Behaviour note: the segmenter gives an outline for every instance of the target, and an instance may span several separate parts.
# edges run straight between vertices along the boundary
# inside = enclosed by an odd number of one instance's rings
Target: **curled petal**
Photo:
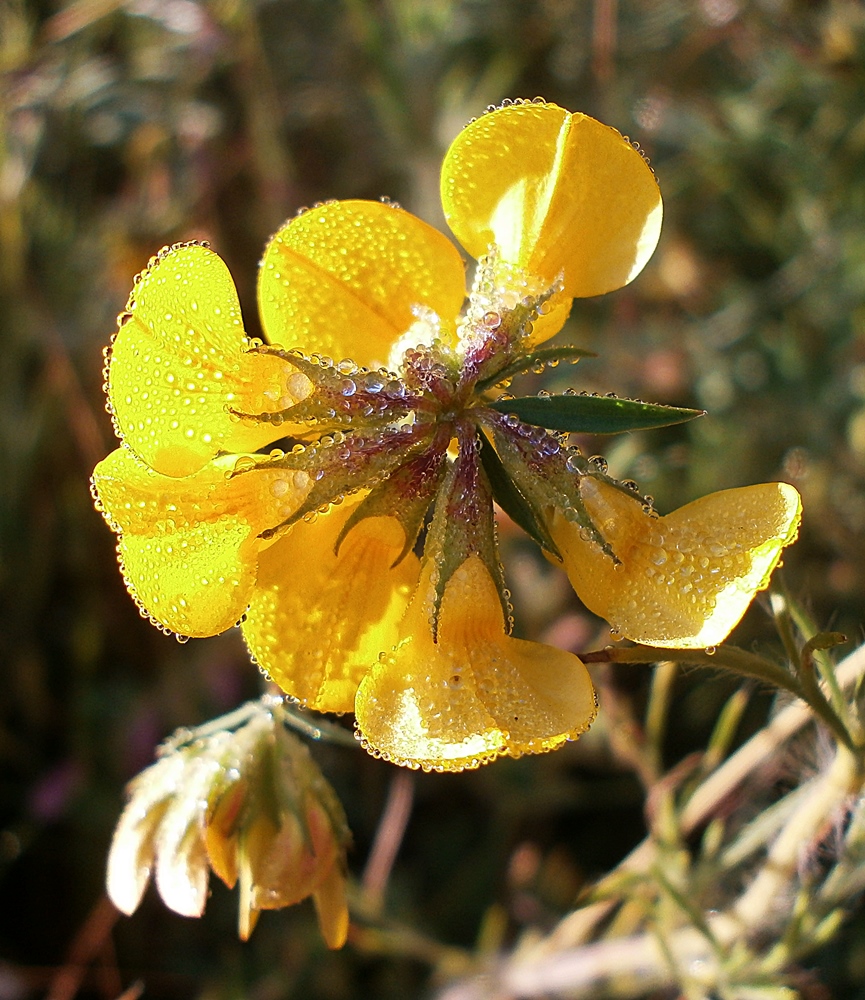
[[[248,782],[241,778],[239,769],[233,768],[239,776],[222,790],[215,804],[211,805],[204,826],[204,842],[211,867],[215,873],[229,888],[233,888],[238,879],[237,832],[243,809],[248,797]]]
[[[338,864],[334,864],[329,873],[312,895],[315,906],[320,930],[328,948],[335,950],[343,946],[347,938],[349,926],[349,915],[346,896],[346,878]]]
[[[274,236],[265,251],[259,275],[258,297],[263,326],[270,340],[288,349],[298,348],[374,368],[387,365],[393,344],[415,324],[417,307],[432,311],[442,321],[442,337],[453,339],[453,321],[461,307],[465,291],[464,267],[458,252],[444,235],[402,209],[378,202],[346,201],[326,203],[291,220]]]
[[[187,476],[199,470],[221,450],[237,452],[256,450],[275,438],[273,428],[266,423],[244,423],[231,416],[229,409],[251,413],[282,411],[307,396],[313,387],[308,379],[282,358],[248,352],[236,291],[228,269],[218,255],[201,244],[183,244],[165,250],[153,258],[137,282],[108,356],[107,377],[108,398],[118,433],[132,451],[157,471],[172,477]]]
[[[477,556],[470,556],[449,580],[440,606],[438,642],[434,642],[429,621],[434,593],[430,580],[434,565],[428,561],[417,593],[401,626],[402,641],[372,669],[360,686],[355,707],[358,726],[367,749],[396,763],[430,770],[451,771],[475,767],[503,754],[518,755],[552,750],[585,731],[595,716],[596,706],[593,689],[586,669],[576,656],[561,650],[507,636],[498,593],[489,571]]]
[[[254,909],[274,909],[296,904],[311,894],[317,881],[318,873],[317,859],[306,849],[304,834],[300,819],[292,813],[281,814],[278,826],[263,812],[243,835],[241,849],[248,856],[252,883],[251,898]]]
[[[255,578],[256,555],[262,541],[256,535],[266,526],[279,523],[296,510],[312,486],[309,474],[266,466],[255,468],[256,458],[240,458],[252,466],[252,471],[229,478],[233,462],[216,461],[191,476],[179,480],[164,476],[139,463],[125,447],[112,452],[94,471],[93,485],[98,505],[113,529],[119,534],[118,549],[123,574],[132,595],[146,613],[164,627],[185,636],[212,636],[236,624],[246,608]]]
[[[156,835],[170,802],[171,797],[183,772],[183,760],[178,757],[168,758],[149,768],[130,786],[130,799],[121,816],[113,837],[108,859],[106,884],[109,898],[121,912],[130,915],[137,909],[149,880],[156,856]]]
[[[208,858],[202,835],[200,814],[190,811],[189,816],[180,807],[180,803],[174,802],[160,827],[157,840],[156,883],[159,893],[167,907],[180,915],[198,917],[204,912],[207,897],[209,874]],[[181,828],[180,824],[185,821],[186,825]],[[178,811],[176,818],[171,814]]]
[[[156,886],[165,904],[174,911],[182,915],[198,917],[204,912],[210,870],[204,837],[204,827],[208,795],[218,768],[214,767],[214,756],[231,740],[227,731],[217,734],[208,752],[184,761],[182,774],[178,775],[178,783],[159,826],[156,836]]]
[[[720,644],[739,621],[757,591],[765,588],[785,546],[796,539],[802,504],[796,489],[785,483],[762,484],[710,494],[660,518],[644,510],[639,499],[627,495],[602,480],[586,476],[581,481],[580,492],[587,511],[619,561],[617,565],[595,542],[583,537],[580,528],[557,511],[551,517],[550,532],[563,557],[566,571],[576,592],[589,609],[607,620],[612,628],[633,641],[664,647],[697,648]]]
[[[562,273],[566,297],[585,297],[604,293],[626,285],[643,269],[658,241],[663,206],[654,174],[639,152],[615,130],[585,115],[572,114],[552,104],[527,104],[504,107],[470,123],[453,142],[442,165],[442,199],[447,221],[464,247],[477,258],[494,242],[504,259],[551,283]]]
[[[347,502],[309,524],[301,522],[260,554],[257,583],[243,627],[244,636],[254,657],[275,682],[291,696],[320,711],[352,712],[358,683],[381,652],[391,647],[397,639],[397,626],[418,579],[418,559],[411,553],[393,567],[404,546],[405,532],[395,517],[372,517],[362,520],[349,531],[336,554],[334,544],[357,503]]]

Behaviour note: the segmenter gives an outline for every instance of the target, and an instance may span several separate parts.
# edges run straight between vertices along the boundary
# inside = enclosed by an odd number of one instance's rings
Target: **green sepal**
[[[388,477],[382,480],[354,510],[341,530],[334,547],[336,554],[350,530],[359,522],[369,517],[386,516],[395,518],[404,530],[405,540],[403,548],[394,561],[391,568],[400,563],[414,546],[428,511],[436,495],[446,471],[445,459],[450,436],[449,429],[445,428],[445,433],[439,433],[439,439],[420,455],[396,468]]]
[[[498,549],[491,487],[479,459],[479,446],[475,432],[466,430],[461,433],[458,457],[450,465],[438,492],[434,514],[424,547],[424,559],[434,559],[436,568],[433,613],[433,637],[437,641],[440,608],[447,583],[463,563],[472,555],[478,556],[490,573],[498,592],[506,629],[510,627],[510,611]]]
[[[495,401],[488,404],[491,408],[503,413],[516,415],[521,422],[561,431],[600,434],[610,434],[668,426],[689,421],[706,414],[701,410],[675,407],[607,396],[577,395],[553,395],[549,396],[531,396]]]
[[[307,516],[324,510],[347,495],[375,485],[399,466],[429,447],[433,431],[433,425],[415,425],[408,428],[386,429],[377,435],[368,437],[340,433],[331,438],[327,436],[307,446],[298,445],[288,454],[273,453],[269,463],[245,465],[241,468],[236,467],[233,475],[240,475],[269,466],[304,471],[312,476],[314,483],[304,502],[284,521],[259,533],[260,538],[269,539]]]
[[[531,439],[509,427],[503,417],[488,411],[484,424],[492,431],[496,451],[507,475],[534,511],[537,520],[544,522],[544,512],[552,508],[560,509],[568,519],[576,522],[615,564],[621,562],[593,521],[583,502],[579,487],[580,476],[588,475],[602,479],[627,493],[618,482],[601,473],[575,449],[566,449],[549,431],[533,433]]]
[[[596,353],[574,346],[559,346],[539,349],[528,354],[519,356],[496,372],[486,377],[477,383],[477,387],[482,391],[499,384],[504,381],[533,369],[548,365],[554,366],[563,361],[574,363],[585,357],[596,357]]]
[[[337,365],[307,357],[299,352],[261,344],[249,352],[277,357],[287,362],[310,379],[315,388],[308,397],[283,410],[254,413],[231,409],[231,413],[242,419],[280,426],[287,425],[286,434],[301,438],[311,434],[319,436],[327,430],[348,426],[370,432],[395,421],[421,406],[422,400],[411,393],[398,377],[384,370],[375,373],[359,368],[344,373]],[[354,386],[349,395],[344,392],[348,381]],[[376,383],[375,391],[369,388],[371,381]]]
[[[543,520],[536,515],[533,508],[514,483],[485,434],[481,434],[481,462],[489,480],[494,498],[504,512],[540,546],[561,559],[561,554],[545,527]]]

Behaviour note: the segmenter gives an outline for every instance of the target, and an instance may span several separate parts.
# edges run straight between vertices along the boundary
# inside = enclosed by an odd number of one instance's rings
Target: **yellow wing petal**
[[[492,242],[498,245],[504,258],[551,283],[563,272],[567,297],[583,297],[601,294],[626,285],[643,269],[658,241],[662,212],[661,197],[653,173],[641,154],[615,130],[581,114],[571,114],[555,105],[530,103],[501,108],[470,123],[452,143],[442,167],[441,190],[446,219],[460,242],[475,257],[485,253]]]
[[[195,475],[180,480],[161,475],[136,460],[126,448],[112,452],[94,471],[93,483],[97,501],[113,530],[119,532],[118,551],[126,583],[141,608],[159,624],[184,636],[214,635],[234,625],[244,613],[255,578],[256,554],[261,543],[256,534],[265,527],[276,525],[295,510],[312,485],[308,475],[265,466],[227,480],[230,464],[213,462]]]
[[[391,648],[397,637],[397,625],[418,582],[418,560],[412,553],[391,569],[404,544],[404,531],[395,519],[387,517],[366,518],[349,532],[336,555],[333,546],[357,503],[347,502],[311,523],[299,523],[260,555],[257,583],[242,630],[253,657],[286,693],[318,711],[351,712],[359,682],[382,652]]]
[[[621,562],[618,566],[593,542],[582,538],[578,527],[556,511],[549,527],[562,556],[573,587],[588,608],[607,620],[614,629],[633,641],[665,647],[696,648],[720,644],[738,623],[757,591],[765,588],[785,546],[795,540],[802,508],[797,490],[785,483],[762,484],[710,494],[660,519],[645,512],[638,498],[629,497],[601,480],[585,477],[580,488],[587,510]]]
[[[401,626],[402,642],[361,682],[356,703],[357,722],[367,748],[396,763],[431,770],[458,770],[475,767],[503,754],[518,755],[551,750],[584,732],[597,711],[592,686],[584,666],[573,654],[506,636],[496,585],[480,559],[472,555],[448,582],[441,606],[438,641],[434,643],[429,623],[429,577],[433,564],[427,563],[421,587]]]
[[[183,244],[161,251],[138,279],[108,356],[107,390],[118,433],[133,452],[162,474],[178,477],[198,471],[220,451],[255,451],[279,435],[269,424],[241,423],[230,415],[229,408],[250,413],[280,410],[292,405],[311,391],[311,382],[285,361],[274,357],[248,353],[236,291],[228,269],[218,255],[203,245]]]
[[[346,201],[323,204],[289,221],[272,239],[265,252],[260,271],[258,297],[263,326],[272,342],[308,353],[317,352],[337,360],[348,358],[371,369],[387,365],[393,344],[418,320],[413,310],[419,306],[432,310],[441,319],[443,338],[453,339],[454,322],[465,296],[464,266],[458,252],[445,236],[404,210],[378,202]]]

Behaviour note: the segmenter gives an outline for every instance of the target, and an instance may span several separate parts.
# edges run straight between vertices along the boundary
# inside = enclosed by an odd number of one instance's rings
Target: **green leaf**
[[[562,558],[555,544],[541,521],[536,517],[533,508],[514,483],[498,456],[493,445],[486,439],[485,435],[481,435],[481,461],[490,483],[494,498],[504,512],[540,546],[560,558]]]
[[[557,395],[553,396],[529,396],[491,402],[490,407],[500,412],[516,415],[522,422],[562,431],[603,434],[610,434],[668,426],[688,421],[704,415],[706,411],[667,406],[614,397],[582,395]]]
[[[574,363],[585,357],[596,357],[596,353],[580,348],[568,345],[564,346],[543,348],[517,358],[493,374],[482,379],[476,384],[480,390],[485,390],[510,378],[541,366],[554,366],[563,361]]]

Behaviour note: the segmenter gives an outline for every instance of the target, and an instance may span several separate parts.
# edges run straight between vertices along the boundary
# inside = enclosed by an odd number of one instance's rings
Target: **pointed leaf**
[[[481,434],[481,460],[492,488],[494,498],[505,513],[535,541],[544,549],[560,557],[558,550],[543,523],[536,515],[531,505],[514,483],[498,456],[493,445]]]
[[[398,467],[386,478],[377,484],[354,510],[344,525],[335,543],[335,551],[337,555],[344,538],[358,522],[370,517],[386,516],[395,518],[402,526],[405,536],[404,546],[394,561],[394,566],[401,562],[414,546],[424,522],[427,512],[435,497],[446,471],[445,461],[450,435],[449,429],[422,454]]]
[[[503,617],[507,621],[510,612],[497,545],[491,486],[479,460],[477,439],[473,432],[463,429],[459,432],[459,450],[456,458],[449,467],[438,492],[433,518],[424,545],[423,563],[434,561],[436,569],[433,609],[433,636],[437,637],[441,604],[448,582],[470,556],[477,556],[485,567],[498,591]]]
[[[488,405],[500,412],[515,414],[522,422],[562,431],[602,434],[610,434],[668,426],[688,421],[704,415],[706,411],[647,403],[635,400],[603,396],[577,395],[558,395],[554,396],[530,396],[496,401]]]

